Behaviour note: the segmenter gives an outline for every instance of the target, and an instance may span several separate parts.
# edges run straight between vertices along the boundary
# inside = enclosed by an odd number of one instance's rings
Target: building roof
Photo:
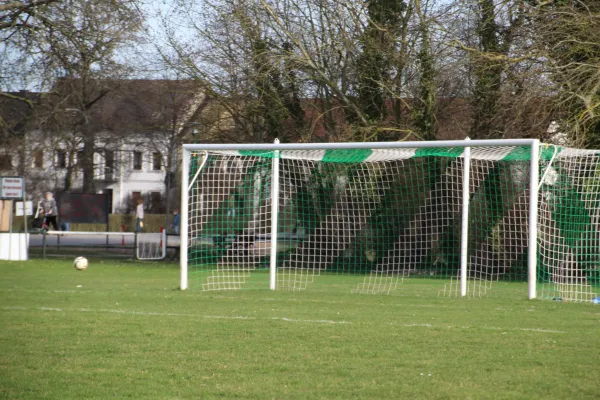
[[[44,103],[45,111],[49,113],[63,113],[63,117],[58,119],[64,124],[76,124],[82,122],[82,112],[87,114],[91,128],[97,131],[107,131],[118,134],[140,133],[173,129],[182,123],[181,118],[191,115],[193,110],[199,106],[197,100],[198,94],[204,91],[194,80],[96,80],[89,82],[87,87],[83,87],[81,79],[60,79],[47,95]]]
[[[229,132],[235,130],[233,119],[219,104],[208,96],[199,82],[192,80],[93,80],[85,87],[80,79],[60,79],[48,93],[26,93],[27,98],[36,101],[35,117],[48,130],[78,130],[83,122],[83,109],[88,119],[89,128],[97,132],[107,132],[118,135],[142,134],[150,132],[168,132],[182,137],[197,124],[204,128],[212,123],[207,119],[222,121],[211,137],[204,132],[201,141],[248,141],[244,136]],[[301,99],[300,103],[306,119],[301,132],[292,120],[283,123],[284,129],[280,138],[286,141],[333,141],[348,140],[347,130],[352,128],[347,124],[343,106],[333,104],[329,113],[323,101],[318,99]],[[552,118],[543,98],[521,105],[517,110],[506,109],[498,118],[504,119],[506,127],[504,137],[543,137]],[[467,98],[439,98],[435,108],[437,121],[437,138],[441,140],[462,139],[469,135],[472,123],[472,105]],[[22,130],[32,119],[34,110],[27,103],[0,96],[0,115],[12,131]],[[411,113],[411,99],[401,99],[400,116],[384,123],[397,130],[386,136],[384,140],[419,140],[419,136],[409,134],[412,122]],[[390,101],[390,115],[393,108]]]
[[[29,126],[33,118],[39,101],[41,97],[40,93],[23,91],[19,92],[6,92],[0,94],[0,137],[7,139],[13,137],[20,136]]]

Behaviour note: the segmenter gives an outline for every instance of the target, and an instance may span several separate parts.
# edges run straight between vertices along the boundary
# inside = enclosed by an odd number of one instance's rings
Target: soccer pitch
[[[91,258],[89,270],[76,272],[70,260],[0,262],[1,315],[0,320],[0,398],[21,399],[95,399],[118,398],[153,399],[207,398],[282,399],[340,399],[357,398],[380,399],[596,399],[600,397],[600,305],[519,299],[453,299],[438,297],[367,295],[321,291],[298,292],[257,290],[220,292],[178,291],[179,269],[176,264],[102,261]]]

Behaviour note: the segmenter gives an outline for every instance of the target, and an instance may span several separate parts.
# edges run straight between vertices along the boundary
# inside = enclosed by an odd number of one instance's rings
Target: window
[[[110,150],[106,150],[108,151],[105,151],[105,163],[107,168],[114,168],[114,151]]]
[[[105,179],[109,180],[113,180],[114,164],[114,151],[108,150],[106,151],[105,152]]]
[[[11,170],[12,168],[12,160],[10,155],[0,155],[0,170]]]
[[[43,168],[43,158],[44,154],[43,150],[35,150],[33,153],[33,163],[32,167],[35,168]]]
[[[66,151],[62,150],[58,150],[57,152],[56,159],[56,168],[58,168],[63,169],[67,167],[67,156]]]
[[[160,170],[161,168],[162,159],[161,157],[161,153],[157,152],[154,152],[152,156],[153,156],[153,170]]]
[[[160,192],[150,192],[151,210],[152,213],[163,213],[164,209],[162,199],[162,193]]]
[[[83,150],[79,150],[78,152],[77,150],[77,164],[79,167],[83,167],[84,159],[84,154]]]
[[[133,154],[133,169],[136,170],[142,170],[142,152],[136,151],[134,151]]]
[[[138,200],[142,198],[141,192],[137,191],[133,191],[135,192],[131,192],[131,199],[132,203],[131,204],[133,210],[135,211],[138,204]]]

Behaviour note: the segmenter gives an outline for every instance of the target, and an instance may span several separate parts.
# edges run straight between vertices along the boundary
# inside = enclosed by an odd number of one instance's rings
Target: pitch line
[[[108,313],[133,315],[152,316],[166,316],[187,317],[191,317],[209,319],[247,320],[259,320],[260,318],[245,316],[230,316],[208,315],[202,315],[182,313],[172,313],[152,312],[116,309],[90,309],[86,308],[68,309],[49,307],[44,307],[30,308],[14,306],[3,306],[2,310],[25,310],[42,311],[65,312]],[[312,320],[294,319],[282,317],[274,317],[265,319],[276,320],[287,322],[310,323],[335,324],[351,324],[347,321],[321,320]]]
[[[406,303],[396,303],[390,302],[382,303],[350,302],[339,300],[302,299],[294,298],[257,298],[238,296],[233,296],[217,295],[213,298],[233,300],[250,300],[273,301],[278,301],[315,303],[332,304],[349,305],[356,306],[354,305],[375,306],[379,305],[390,306],[397,306],[406,307]],[[411,307],[424,308],[448,308],[448,305],[438,304],[410,304]]]
[[[351,325],[354,322],[342,320],[320,320],[296,319],[284,317],[271,317],[261,318],[246,316],[233,316],[203,315],[184,313],[173,313],[153,312],[129,310],[115,309],[90,309],[86,308],[68,309],[45,307],[30,308],[17,306],[3,306],[1,310],[13,310],[26,311],[30,310],[37,311],[68,312],[107,313],[148,316],[165,316],[186,317],[208,319],[241,320],[268,320],[298,323],[337,324]],[[387,325],[395,325],[408,328],[436,328],[459,329],[477,329],[499,331],[522,331],[540,333],[553,333],[564,334],[568,332],[555,330],[535,328],[505,328],[499,327],[477,326],[434,325],[428,323],[400,324],[393,322],[388,322]]]
[[[351,322],[347,321],[322,320],[306,320],[294,319],[282,317],[281,318],[277,317],[269,318],[272,320],[278,320],[288,322],[301,322],[316,323],[337,324],[351,324]]]
[[[445,325],[437,326],[430,324],[426,323],[422,324],[397,324],[393,322],[390,322],[389,325],[399,325],[405,327],[416,327],[435,328],[439,327],[451,329],[480,329],[484,330],[505,331],[502,333],[506,333],[506,331],[523,331],[545,333],[558,333],[563,334],[568,332],[563,331],[553,330],[534,328],[503,328],[499,327],[477,326],[474,327],[470,326],[461,326]]]

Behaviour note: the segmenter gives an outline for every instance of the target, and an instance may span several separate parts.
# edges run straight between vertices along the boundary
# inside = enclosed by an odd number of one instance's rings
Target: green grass
[[[87,271],[77,273],[69,260],[34,261],[26,262],[0,262],[0,398],[21,399],[184,399],[240,398],[249,399],[344,399],[355,398],[382,399],[596,399],[600,397],[600,305],[492,298],[479,300],[354,294],[327,291],[283,292],[260,290],[222,292],[178,291],[178,267],[174,264],[93,261]]]

